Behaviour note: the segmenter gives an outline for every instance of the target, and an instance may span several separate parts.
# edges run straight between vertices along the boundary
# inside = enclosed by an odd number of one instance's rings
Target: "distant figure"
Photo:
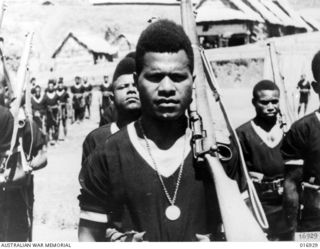
[[[69,100],[69,93],[67,92],[67,88],[68,87],[64,86],[63,78],[59,78],[58,84],[56,92],[58,96],[59,106],[59,114],[60,112],[59,119],[59,128],[62,122],[64,137],[68,136],[67,135],[67,116],[68,118],[67,111],[67,107]]]
[[[115,108],[112,99],[111,85],[109,83],[109,78],[106,74],[104,77],[104,82],[101,84],[100,89],[101,93],[100,112],[100,126],[104,125],[105,124],[110,123],[116,120],[116,114],[114,114],[115,110]]]
[[[306,113],[307,109],[310,95],[310,91],[311,87],[309,81],[306,80],[306,75],[302,73],[301,78],[297,85],[297,89],[299,89],[300,94],[298,110],[298,115],[300,112],[303,105],[304,107],[304,116]]]
[[[44,123],[45,114],[46,112],[44,104],[44,96],[41,91],[41,88],[38,84],[34,89],[34,93],[31,98],[31,103],[33,118],[34,122],[36,122],[38,126],[42,131],[43,132],[45,132]]]
[[[32,77],[30,81],[31,85],[31,94],[35,94],[35,89],[37,85],[36,82],[36,78],[34,77]]]
[[[90,111],[92,100],[92,86],[88,81],[87,77],[84,77],[83,80],[84,94],[85,104],[85,108],[84,112],[88,111],[88,115],[89,116],[85,117],[89,119],[91,116],[91,109]]]
[[[81,83],[81,78],[78,76],[76,76],[75,79],[75,83],[71,88],[71,92],[73,95],[73,103],[72,103],[74,111],[74,121],[79,123],[79,122],[83,120],[84,116],[84,110],[85,106],[84,97],[84,88]]]
[[[49,81],[47,90],[45,94],[44,100],[44,104],[46,108],[46,131],[51,141],[51,145],[55,144],[57,142],[58,138],[58,134],[59,126],[58,127],[59,121],[59,116],[58,118],[59,113],[58,100],[58,95],[57,95],[54,87],[54,83],[53,81]]]

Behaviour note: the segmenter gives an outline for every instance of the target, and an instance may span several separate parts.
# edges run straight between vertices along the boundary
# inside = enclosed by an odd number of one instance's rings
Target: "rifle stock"
[[[210,168],[216,189],[221,214],[226,236],[228,241],[265,241],[266,237],[246,205],[242,199],[237,183],[226,175],[225,171],[218,158],[217,148],[216,144],[213,119],[210,113],[208,97],[209,90],[201,57],[199,43],[196,31],[196,26],[193,14],[191,0],[181,0],[181,10],[182,22],[184,29],[192,44],[194,53],[194,70],[196,77],[194,83],[194,89],[193,100],[189,110],[190,118],[193,130],[194,155],[197,159],[200,157],[204,159]]]

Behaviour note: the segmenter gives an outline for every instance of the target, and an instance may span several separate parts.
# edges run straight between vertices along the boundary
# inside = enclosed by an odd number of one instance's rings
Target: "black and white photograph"
[[[263,242],[263,246],[291,245],[295,247],[319,247],[320,237],[320,0],[0,0],[0,247],[77,247],[84,248],[85,242],[105,242],[86,245],[106,247],[106,242],[205,242],[210,246],[230,246],[234,242]]]

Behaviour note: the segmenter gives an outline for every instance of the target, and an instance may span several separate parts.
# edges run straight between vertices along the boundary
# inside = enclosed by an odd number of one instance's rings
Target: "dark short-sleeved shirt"
[[[41,97],[37,98],[34,96],[32,96],[31,99],[31,104],[33,111],[37,111],[42,112],[44,109],[45,108],[44,105],[45,99],[44,101],[44,96],[39,96]]]
[[[67,103],[69,98],[69,94],[65,88],[64,89],[60,91],[58,88],[56,91],[58,97],[58,101],[61,103]]]
[[[85,91],[83,86],[76,87],[74,84],[72,87],[71,85],[71,93],[74,94],[83,94],[84,92]]]
[[[299,81],[297,87],[298,85],[298,88],[302,90],[303,89],[308,90],[312,89],[311,88],[309,81],[303,80],[301,80]],[[305,81],[305,85],[304,83]]]
[[[169,204],[156,172],[139,153],[131,141],[127,126],[110,137],[103,146],[89,156],[84,167],[82,167],[79,178],[81,186],[81,193],[79,197],[81,211],[110,215],[111,222],[121,220],[125,230],[146,231],[145,239],[149,241],[192,241],[196,240],[195,234],[216,234],[217,228],[221,221],[214,185],[208,169],[205,165],[196,165],[190,152],[184,161],[184,167],[177,197],[176,204],[181,210],[181,217],[175,221],[169,221],[165,216],[165,211]],[[179,169],[178,168],[171,176],[162,178],[169,192],[173,193],[176,185]],[[129,215],[121,215],[123,208],[127,208]]]
[[[291,161],[295,164],[303,166],[303,171],[304,179],[306,180],[311,177],[315,177],[320,185],[320,122],[318,118],[314,112],[295,122],[290,129],[284,139],[283,144],[281,149],[283,158],[286,162]],[[290,165],[285,167],[289,170]]]
[[[261,138],[256,132],[253,128],[250,121],[242,125],[236,130],[239,137],[245,160],[249,171],[259,172],[272,179],[273,178],[282,177],[284,173],[284,167],[283,163],[280,149],[282,144],[282,140],[273,148],[269,147]]]
[[[315,112],[314,112],[295,122],[287,134],[285,138],[281,149],[283,158],[286,162],[285,171],[289,173],[297,168],[291,165],[301,166],[303,170],[302,179],[297,179],[297,181],[309,181],[310,178],[314,178],[314,183],[320,186],[320,122]],[[309,202],[304,203],[304,208],[302,211],[302,218],[299,225],[299,229],[302,231],[319,231],[320,217],[320,206],[316,207],[314,203],[319,203],[319,193],[311,190],[309,194],[313,192],[314,195]],[[308,196],[306,192],[304,198]]]
[[[92,90],[92,85],[90,84],[84,84],[83,87],[84,87],[84,91],[87,92],[91,92]]]
[[[47,107],[56,106],[58,103],[58,95],[56,93],[52,94],[54,96],[49,96],[48,93],[49,92],[45,93],[44,98],[44,105]]]

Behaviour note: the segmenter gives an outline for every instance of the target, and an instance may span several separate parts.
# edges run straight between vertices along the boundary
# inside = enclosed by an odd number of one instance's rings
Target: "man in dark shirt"
[[[193,66],[193,53],[190,41],[181,27],[172,22],[165,20],[160,20],[149,25],[139,38],[136,53],[136,72],[135,79],[139,91],[141,103],[141,118],[137,121],[128,125],[109,138],[104,145],[90,155],[80,173],[81,194],[79,198],[81,211],[79,229],[79,241],[91,241],[104,240],[106,236],[108,241],[126,240],[133,241],[187,241],[208,240],[211,234],[213,238],[217,237],[221,221],[216,195],[212,179],[206,167],[197,167],[192,157],[190,142],[191,136],[185,112],[192,100]]]
[[[58,96],[54,87],[54,83],[53,81],[49,81],[47,90],[46,91],[44,97],[43,103],[45,107],[46,111],[46,132],[48,135],[51,142],[49,142],[53,145],[57,142],[58,138],[59,124],[59,105]]]
[[[237,131],[244,155],[245,161],[263,206],[269,225],[268,236],[269,240],[291,240],[289,229],[288,229],[282,207],[283,180],[284,170],[280,150],[284,133],[278,118],[280,92],[278,87],[272,82],[268,80],[263,80],[256,84],[253,90],[253,97],[252,102],[256,111],[256,117],[240,126]]]
[[[106,74],[103,78],[104,78],[104,82],[100,85],[101,96],[100,105],[100,122],[99,126],[102,126],[109,123],[113,122],[117,120],[117,114],[116,109],[112,100],[112,96],[111,85],[109,82],[109,78]]]
[[[46,110],[44,104],[44,96],[41,92],[41,88],[38,84],[34,89],[34,93],[31,97],[31,103],[33,118],[34,120],[43,131],[45,131],[44,124],[44,118],[46,114]]]
[[[98,147],[104,143],[108,137],[116,132],[121,128],[125,126],[131,122],[137,120],[140,115],[140,104],[139,95],[134,81],[135,63],[134,59],[126,57],[120,61],[117,66],[114,73],[112,86],[112,90],[114,98],[114,103],[118,113],[118,120],[115,122],[109,123],[98,128],[89,133],[84,141],[83,145],[82,164],[90,153],[97,147]]]
[[[64,85],[63,78],[60,78],[58,82],[58,87],[57,85],[56,93],[58,97],[59,111],[59,129],[60,127],[60,123],[62,123],[64,136],[65,138],[67,135],[67,118],[68,116],[67,107],[69,103],[69,99],[70,97],[66,86]],[[61,137],[62,134],[60,134],[60,128],[59,130],[59,136]]]
[[[75,79],[75,83],[72,87],[71,85],[71,93],[73,94],[72,103],[74,111],[74,121],[79,123],[79,122],[83,120],[84,116],[84,106],[85,108],[84,91],[85,93],[83,86],[81,82],[81,78],[78,76],[76,76]]]
[[[283,158],[285,163],[284,206],[286,210],[288,221],[292,228],[302,232],[311,231],[320,231],[320,170],[320,115],[319,109],[295,122],[292,126],[284,139],[283,144],[281,149]],[[314,57],[312,61],[312,70],[315,81],[312,85],[315,92],[320,96],[320,50]],[[300,203],[303,209],[299,211]]]
[[[311,86],[310,85],[309,81],[307,81],[306,76],[307,75],[303,74],[302,73],[301,78],[297,85],[297,89],[299,89],[300,96],[299,101],[298,112],[298,116],[301,110],[302,106],[304,106],[304,114],[306,114],[307,109],[309,101],[310,93]]]
[[[88,111],[88,115],[89,116],[85,117],[89,119],[91,116],[91,111],[92,95],[92,85],[88,82],[88,78],[87,77],[83,77],[84,96],[85,102],[85,112]]]

